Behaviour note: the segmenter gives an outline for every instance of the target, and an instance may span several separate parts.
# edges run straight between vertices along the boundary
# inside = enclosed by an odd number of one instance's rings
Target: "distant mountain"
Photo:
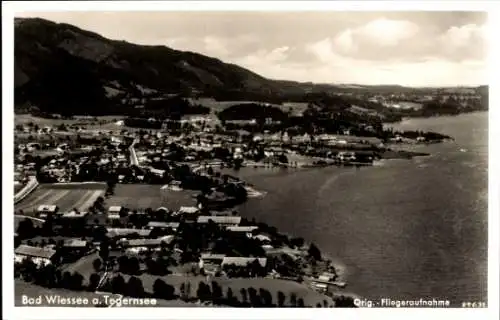
[[[70,108],[82,108],[97,109],[115,104],[128,95],[140,96],[157,92],[165,93],[194,92],[241,92],[275,94],[280,94],[280,84],[236,65],[224,63],[217,59],[190,52],[183,52],[163,46],[145,46],[107,39],[95,33],[89,32],[67,24],[60,24],[37,18],[15,19],[15,72],[16,106],[28,102],[41,108],[55,110]]]
[[[283,101],[308,101],[310,95],[351,91],[358,92],[412,91],[416,89],[397,86],[374,86],[318,84],[268,79],[242,67],[196,53],[179,51],[163,46],[148,46],[107,39],[95,33],[83,30],[69,24],[57,23],[37,18],[15,18],[15,104],[17,109],[32,105],[44,112],[75,114],[123,113],[137,105],[146,104],[146,100],[163,97],[169,94],[198,95],[213,97],[218,100],[238,100],[272,102],[279,103]]]

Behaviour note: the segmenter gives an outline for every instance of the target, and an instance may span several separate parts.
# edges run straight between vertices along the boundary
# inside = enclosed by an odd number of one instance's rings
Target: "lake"
[[[251,199],[240,208],[241,215],[276,226],[280,231],[302,237],[317,244],[320,249],[339,260],[347,269],[348,290],[367,298],[418,299],[422,298],[446,299],[456,306],[463,301],[487,301],[487,204],[488,150],[487,113],[473,113],[458,116],[407,120],[392,126],[399,130],[420,130],[435,131],[453,136],[455,141],[438,144],[411,146],[416,151],[429,152],[431,156],[405,160],[385,160],[373,167],[355,168],[328,167],[291,172],[244,168],[237,174],[268,194],[262,199]]]

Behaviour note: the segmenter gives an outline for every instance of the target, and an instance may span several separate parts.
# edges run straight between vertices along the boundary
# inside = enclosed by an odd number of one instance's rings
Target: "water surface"
[[[387,160],[374,167],[360,168],[325,168],[291,172],[267,171],[245,168],[238,174],[268,194],[264,199],[252,199],[241,207],[241,214],[274,225],[282,231],[303,237],[314,242],[323,250],[340,259],[348,271],[349,290],[369,298],[381,297],[415,299],[425,298],[446,299],[457,304],[463,301],[486,301],[487,293],[487,113],[475,113],[453,117],[408,120],[393,126],[399,129],[416,129],[437,131],[454,137],[456,141],[441,144],[421,145],[415,148],[432,155],[411,160]]]

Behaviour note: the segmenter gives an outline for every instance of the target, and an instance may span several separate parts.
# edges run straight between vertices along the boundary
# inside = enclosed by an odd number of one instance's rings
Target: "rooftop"
[[[219,224],[238,224],[242,221],[240,216],[199,216],[197,220],[197,223],[208,223],[211,219],[214,223]]]
[[[49,259],[53,257],[55,255],[56,251],[54,250],[40,247],[36,247],[25,245],[21,245],[15,249],[15,254],[18,255],[22,255],[26,256],[42,258]]]
[[[243,257],[224,257],[222,263],[222,265],[231,265],[233,264],[239,266],[246,266],[250,263],[253,263],[256,259],[262,267],[266,267],[265,266],[267,262],[267,258],[244,257]]]

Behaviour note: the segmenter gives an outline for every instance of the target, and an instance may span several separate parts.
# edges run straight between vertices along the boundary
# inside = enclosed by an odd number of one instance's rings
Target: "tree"
[[[299,298],[297,301],[297,306],[300,308],[304,308],[305,306],[305,304],[303,298]]]
[[[292,238],[290,241],[290,242],[294,247],[298,247],[299,248],[303,246],[304,244],[304,239],[299,237],[297,238]]]
[[[93,267],[96,272],[99,272],[100,271],[102,266],[102,262],[101,259],[97,258],[93,261]]]
[[[216,281],[212,281],[212,301],[217,304],[220,304],[223,296],[222,288],[221,287]]]
[[[153,287],[153,296],[159,299],[163,299],[170,300],[174,298],[175,288],[172,286],[164,282],[162,279],[159,278],[154,282]]]
[[[32,219],[26,218],[22,220],[21,220],[18,225],[17,232],[18,236],[22,239],[27,239],[25,238],[33,237],[35,232],[35,228]]]
[[[130,257],[128,260],[128,273],[136,275],[140,273],[140,265],[139,260],[135,257]]]
[[[237,301],[234,296],[232,289],[230,287],[227,289],[226,298],[227,304],[230,306],[235,306]]]
[[[60,269],[56,269],[54,274],[55,286],[56,287],[61,287],[62,281],[62,273]]]
[[[264,307],[272,307],[273,305],[273,301],[272,295],[268,290],[261,288],[260,287],[259,291],[262,302]]]
[[[159,279],[156,279],[153,285],[153,293],[154,297],[159,298],[159,299],[163,298],[164,291],[166,286],[166,284],[162,279],[158,278]]]
[[[200,281],[197,292],[197,297],[202,301],[207,301],[211,298],[211,294],[210,287],[202,281]]]
[[[134,276],[133,276],[129,278],[126,288],[126,295],[132,297],[141,298],[145,296],[144,288],[143,285],[142,281],[138,278]]]
[[[282,291],[278,291],[278,306],[280,307],[284,307],[285,298],[286,298],[284,293]]]
[[[111,287],[112,293],[120,294],[124,294],[125,292],[126,286],[125,281],[122,275],[119,274],[113,278],[111,282]]]
[[[65,271],[62,275],[61,287],[67,289],[71,289],[72,281],[72,277],[70,272],[69,271]]]
[[[248,290],[249,297],[251,306],[254,307],[259,307],[261,306],[261,302],[260,298],[257,293],[257,291],[255,288],[251,287]]]
[[[107,260],[109,257],[109,241],[107,237],[105,235],[102,239],[102,240],[99,247],[99,255],[103,261],[107,261]],[[107,234],[107,232],[106,228],[102,227],[105,231]]]
[[[290,298],[290,303],[292,307],[296,307],[297,305],[297,297],[296,293],[291,293]]]
[[[119,268],[119,271],[124,273],[128,273],[129,265],[129,258],[126,256],[120,256],[117,260]]]
[[[83,288],[83,282],[84,278],[83,277],[80,273],[76,272],[71,275],[71,283],[70,288],[73,290],[82,290]]]
[[[246,289],[245,288],[241,288],[240,291],[242,298],[242,302],[245,304],[249,303],[248,302],[248,293]]]
[[[334,298],[335,307],[340,308],[356,308],[356,306],[354,303],[354,299],[351,297],[341,295]]]
[[[188,300],[187,299],[187,296],[186,283],[182,283],[180,287],[180,298],[184,301]]]
[[[87,287],[88,291],[95,291],[97,288],[99,284],[100,280],[100,276],[96,273],[92,273],[89,278],[89,283]]]
[[[317,247],[314,243],[311,243],[311,244],[308,251],[309,256],[316,260],[317,261],[321,261],[322,259],[320,250]]]

